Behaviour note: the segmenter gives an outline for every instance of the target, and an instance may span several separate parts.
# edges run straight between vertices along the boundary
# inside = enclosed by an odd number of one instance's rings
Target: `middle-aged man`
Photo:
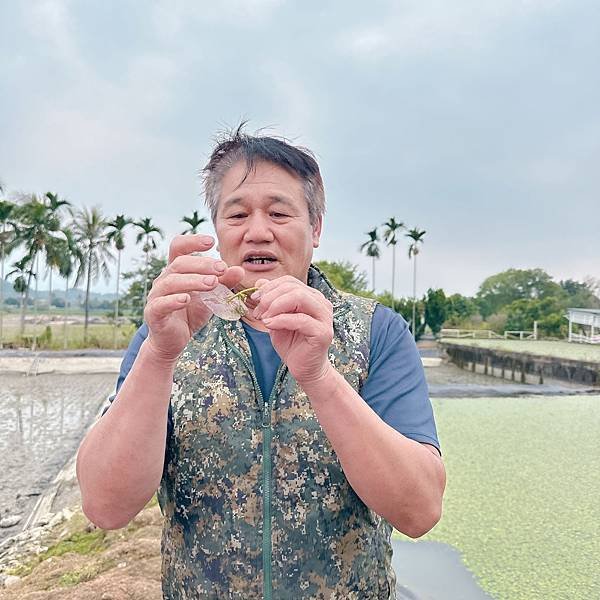
[[[124,359],[113,403],[82,442],[77,463],[84,513],[102,529],[122,528],[144,507],[156,490],[164,517],[162,585],[164,598],[394,599],[395,577],[391,564],[391,526],[414,538],[426,533],[440,518],[445,476],[423,369],[412,337],[402,317],[373,301],[337,291],[310,261],[319,242],[324,208],[324,189],[318,165],[309,152],[276,138],[248,136],[239,129],[219,142],[204,170],[206,200],[215,226],[221,261],[204,255],[215,242],[206,235],[177,236],[170,245],[168,265],[153,284],[144,313],[145,325],[138,331]],[[215,287],[218,281],[234,291],[257,286],[248,303],[248,313],[239,321],[227,321],[215,316],[198,295]]]

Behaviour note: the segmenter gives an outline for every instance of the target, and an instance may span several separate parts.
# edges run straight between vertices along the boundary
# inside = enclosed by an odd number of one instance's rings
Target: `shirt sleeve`
[[[117,379],[115,391],[108,399],[110,404],[106,406],[102,413],[102,417],[107,412],[134,363],[141,346],[148,334],[148,329],[146,324],[144,323],[136,332],[127,349],[121,363],[119,375]]]
[[[374,312],[371,327],[370,360],[368,376],[359,394],[378,415],[385,422],[403,435],[418,442],[431,444],[440,450],[436,427],[423,366],[416,344],[406,322],[401,315],[382,305],[378,304]]]

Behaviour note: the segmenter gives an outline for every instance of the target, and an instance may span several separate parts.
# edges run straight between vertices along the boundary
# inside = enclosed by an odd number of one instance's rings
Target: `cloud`
[[[368,25],[351,26],[338,34],[336,47],[339,53],[361,61],[377,60],[392,56],[405,59],[446,49],[461,50],[471,50],[486,46],[498,29],[509,23],[554,10],[560,5],[560,1],[528,0],[505,0],[501,2],[483,2],[472,0],[449,4],[442,0],[431,0],[426,2],[390,3],[387,12]]]
[[[158,0],[151,9],[152,20],[157,31],[164,37],[170,38],[200,25],[207,24],[251,28],[261,24],[270,19],[278,9],[284,4],[286,0],[222,0],[218,2],[179,2],[175,3],[171,0]],[[224,43],[228,43],[227,36],[223,35]]]

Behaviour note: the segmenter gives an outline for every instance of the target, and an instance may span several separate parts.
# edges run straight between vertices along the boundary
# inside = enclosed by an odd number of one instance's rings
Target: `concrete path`
[[[473,575],[464,565],[458,551],[449,545],[437,542],[425,541],[410,542],[393,539],[392,542],[394,551],[393,564],[397,577],[397,600],[491,600],[492,598],[480,588]]]

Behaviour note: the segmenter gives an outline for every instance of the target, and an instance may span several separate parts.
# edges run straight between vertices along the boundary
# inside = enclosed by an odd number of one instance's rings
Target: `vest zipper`
[[[226,343],[229,347],[242,361],[250,373],[255,391],[263,408],[262,420],[263,438],[263,525],[262,555],[263,561],[263,600],[272,600],[272,548],[271,535],[272,531],[271,524],[271,491],[272,483],[271,479],[272,463],[271,450],[272,432],[271,423],[272,401],[278,385],[287,369],[283,363],[279,366],[271,393],[268,399],[264,400],[254,369],[244,355],[229,339],[227,334],[223,332]]]
[[[272,463],[271,449],[272,435],[271,419],[272,403],[277,388],[287,369],[286,365],[282,362],[277,371],[274,384],[269,398],[264,400],[254,369],[244,354],[232,342],[222,326],[220,326],[226,344],[242,361],[250,373],[256,394],[263,406],[262,424],[263,434],[263,534],[262,548],[263,568],[263,600],[272,600],[272,580],[271,501],[272,483],[271,479]],[[346,307],[334,311],[334,319],[350,310]]]

